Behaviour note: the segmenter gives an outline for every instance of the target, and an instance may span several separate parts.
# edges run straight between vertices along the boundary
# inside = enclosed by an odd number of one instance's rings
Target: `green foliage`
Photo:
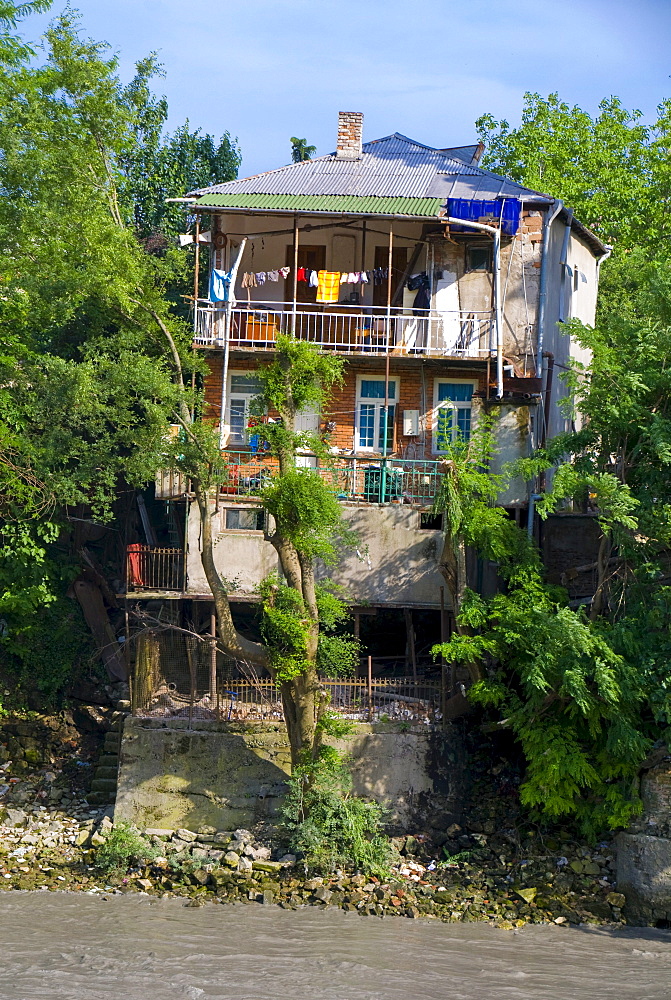
[[[278,533],[292,543],[298,552],[309,558],[319,558],[332,565],[337,559],[337,544],[339,540],[346,545],[353,537],[342,517],[341,507],[333,487],[329,486],[318,473],[310,469],[294,468],[275,478],[262,492],[263,506],[276,520]]]
[[[539,554],[526,535],[502,510],[491,506],[506,477],[518,471],[518,465],[507,470],[503,477],[490,477],[488,469],[492,454],[491,423],[485,422],[471,448],[458,442],[448,454],[445,481],[435,507],[445,513],[446,530],[487,558],[495,560],[506,590],[487,599],[467,590],[458,615],[459,632],[433,651],[449,661],[477,667],[482,678],[470,687],[469,698],[499,718],[501,724],[513,730],[526,757],[527,771],[521,790],[521,801],[535,813],[550,817],[575,816],[587,835],[596,835],[606,827],[623,825],[641,806],[632,783],[650,744],[641,717],[645,694],[635,663],[616,652],[605,628],[566,606],[566,594],[545,584]],[[604,532],[631,531],[636,500],[610,473],[586,476],[573,466],[563,465],[555,474],[555,488],[561,495],[587,491],[600,506]],[[557,503],[556,495],[539,501],[543,515]]]
[[[308,671],[311,665],[308,656],[311,624],[302,595],[296,590],[283,583],[275,576],[265,580],[261,588],[263,611],[261,627],[262,636],[269,650],[270,664],[279,682],[289,681]],[[321,675],[328,677],[350,676],[355,672],[360,657],[360,644],[352,635],[342,634],[342,627],[351,616],[344,601],[334,594],[331,585],[327,582],[316,587],[316,597],[319,616],[319,631],[316,666]]]
[[[295,163],[310,160],[315,154],[317,147],[313,145],[308,145],[306,139],[291,137],[290,141],[291,145],[292,161]]]
[[[132,866],[149,862],[159,855],[159,850],[155,848],[138,832],[136,828],[126,823],[117,823],[104,842],[99,848],[96,854],[96,866],[108,875],[119,875],[127,873]]]
[[[40,706],[46,709],[61,708],[67,690],[76,678],[91,671],[96,652],[91,635],[78,604],[72,599],[58,595],[50,595],[51,601],[38,613],[6,615],[6,633],[0,637],[0,649],[6,648],[5,680],[12,685],[14,702],[24,704],[38,694]]]
[[[319,759],[294,769],[281,813],[282,825],[291,849],[301,854],[307,866],[315,871],[329,873],[341,868],[383,877],[388,874],[391,861],[390,844],[381,831],[385,811],[376,803],[351,795],[351,778],[345,758],[331,747],[321,747]]]
[[[498,121],[490,114],[477,120],[478,134],[488,146],[482,164],[529,187],[559,198],[606,243],[614,246],[612,258],[603,265],[600,286],[599,315],[616,319],[634,315],[640,310],[641,273],[655,260],[665,269],[669,260],[668,223],[670,181],[671,101],[667,98],[659,104],[655,123],[643,125],[641,111],[625,109],[619,99],[612,96],[601,101],[599,114],[593,118],[578,107],[565,104],[556,93],[543,98],[538,94],[526,93],[520,126],[513,129],[505,119]]]
[[[153,54],[137,63],[135,79],[120,91],[120,100],[127,107],[131,117],[134,140],[121,162],[126,181],[124,192],[136,231],[143,238],[161,235],[169,242],[184,228],[184,210],[179,204],[166,204],[166,198],[178,196],[197,188],[235,179],[242,158],[237,143],[226,131],[218,141],[213,136],[190,131],[188,121],[171,134],[163,134],[169,113],[165,97],[156,98],[149,87],[153,77],[165,75],[156,55]],[[147,249],[160,250],[165,246],[155,240]]]
[[[640,713],[645,691],[636,667],[616,653],[605,635],[581,614],[554,601],[539,582],[531,589],[525,584],[487,600],[469,593],[461,618],[475,633],[456,637],[435,649],[452,662],[487,662],[487,677],[470,687],[469,698],[475,703],[496,710],[505,726],[515,732],[527,760],[527,772],[521,790],[521,803],[548,817],[575,816],[587,835],[597,836],[604,828],[622,826],[641,809],[634,783],[637,771],[652,742],[642,732]]]

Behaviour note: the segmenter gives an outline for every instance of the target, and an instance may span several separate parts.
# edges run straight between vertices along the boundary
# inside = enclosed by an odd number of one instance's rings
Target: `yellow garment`
[[[318,271],[318,282],[316,302],[328,303],[337,302],[339,297],[340,280],[341,276],[340,272],[332,272],[325,270]]]

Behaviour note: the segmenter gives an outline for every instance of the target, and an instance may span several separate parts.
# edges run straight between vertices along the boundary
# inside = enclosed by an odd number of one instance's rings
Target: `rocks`
[[[223,857],[223,863],[228,866],[232,868],[237,868],[238,864],[240,860],[240,856],[236,852],[231,850],[226,852]]]
[[[25,827],[27,820],[27,815],[23,810],[19,809],[7,808],[5,814],[4,821],[4,825],[11,827]]]
[[[263,872],[272,873],[280,871],[285,866],[282,862],[262,861],[257,861],[253,861],[251,866],[253,870]]]
[[[176,837],[183,842],[188,843],[194,843],[197,839],[197,834],[184,828],[176,830]]]

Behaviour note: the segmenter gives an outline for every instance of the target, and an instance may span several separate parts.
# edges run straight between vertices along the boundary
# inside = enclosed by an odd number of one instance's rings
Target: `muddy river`
[[[230,1000],[525,1000],[667,1000],[671,997],[671,933],[657,930],[615,930],[528,926],[517,932],[500,931],[486,924],[445,924],[423,920],[366,918],[338,911],[321,912],[312,907],[294,912],[258,905],[184,907],[182,900],[151,900],[146,897],[115,896],[105,899],[88,895],[44,892],[0,894],[0,999],[11,1000],[171,1000],[223,998]]]

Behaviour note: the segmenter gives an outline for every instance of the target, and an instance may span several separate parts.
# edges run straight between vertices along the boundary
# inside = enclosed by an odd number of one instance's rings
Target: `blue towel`
[[[231,281],[231,272],[226,272],[221,270],[213,269],[211,273],[209,295],[210,300],[214,302],[224,302],[228,301]]]

